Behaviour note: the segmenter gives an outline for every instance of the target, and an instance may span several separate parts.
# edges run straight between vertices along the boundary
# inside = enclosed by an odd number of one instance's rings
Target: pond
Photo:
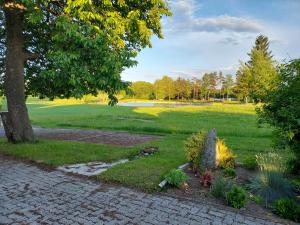
[[[190,106],[205,106],[212,105],[212,103],[197,103],[185,102],[175,103],[177,102],[166,103],[148,102],[128,102],[124,103],[120,103],[116,104],[119,106],[136,107],[173,107]]]

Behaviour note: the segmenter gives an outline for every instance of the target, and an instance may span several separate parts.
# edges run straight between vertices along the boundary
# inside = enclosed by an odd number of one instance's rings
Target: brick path
[[[92,143],[103,144],[109,144],[129,147],[146,142],[154,140],[159,138],[159,136],[142,134],[132,134],[127,132],[107,131],[96,130],[88,129],[73,129],[51,128],[34,128],[35,135],[39,138],[49,139],[56,140],[61,140],[76,141]],[[0,128],[0,137],[5,137],[4,129]]]
[[[241,225],[246,224],[250,225],[259,224],[274,224],[274,223],[239,214],[235,212],[217,208],[211,205],[185,201],[181,201],[171,197],[147,194],[130,189],[121,187],[116,187],[100,184],[96,182],[68,175],[58,171],[51,172],[42,170],[34,166],[15,161],[0,158],[0,224],[71,224],[73,225],[82,224],[177,224],[181,225],[188,224],[232,224]]]

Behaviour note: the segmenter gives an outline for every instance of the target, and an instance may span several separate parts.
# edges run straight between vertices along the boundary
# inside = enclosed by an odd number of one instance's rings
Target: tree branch
[[[24,52],[23,55],[24,59],[27,60],[35,60],[39,58],[39,54],[35,53],[28,52]]]

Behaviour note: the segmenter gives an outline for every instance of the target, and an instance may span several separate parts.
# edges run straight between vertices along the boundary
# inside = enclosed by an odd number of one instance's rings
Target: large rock
[[[216,159],[217,153],[217,148],[216,144],[217,138],[216,130],[214,129],[212,129],[207,135],[206,141],[203,154],[202,157],[201,165],[199,165],[203,168],[210,169],[216,169],[217,167],[217,157]]]

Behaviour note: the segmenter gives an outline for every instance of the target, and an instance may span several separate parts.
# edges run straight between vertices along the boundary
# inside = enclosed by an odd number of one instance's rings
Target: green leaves
[[[299,122],[300,118],[300,101],[299,97],[300,89],[300,59],[295,59],[288,63],[284,64],[279,67],[279,79],[277,87],[273,91],[268,93],[267,101],[258,112],[260,117],[263,121],[268,123],[277,128],[276,137],[281,140],[276,142],[277,144],[284,143],[291,148],[295,153],[299,161],[300,155],[300,126]]]
[[[122,0],[113,1],[109,0],[96,1],[88,0],[46,1],[21,0],[21,2],[25,8],[24,50],[39,54],[38,60],[26,62],[25,76],[26,94],[52,98],[74,97],[79,98],[86,94],[96,94],[100,90],[107,92],[111,100],[111,105],[116,102],[115,95],[117,91],[127,88],[128,83],[122,81],[120,74],[126,68],[133,66],[137,63],[134,59],[142,48],[151,46],[151,36],[156,35],[162,39],[161,26],[161,17],[171,15],[170,10],[165,0],[147,0],[143,1],[133,0],[126,1]],[[0,65],[3,65],[5,51],[0,51]],[[4,30],[0,25],[1,39],[5,39]]]

